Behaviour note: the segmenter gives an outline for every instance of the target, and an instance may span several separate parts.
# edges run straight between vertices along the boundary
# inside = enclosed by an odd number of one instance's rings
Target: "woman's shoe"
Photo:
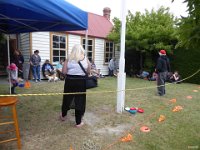
[[[84,124],[84,122],[79,123],[81,124],[76,125],[77,128],[79,128],[83,126]]]

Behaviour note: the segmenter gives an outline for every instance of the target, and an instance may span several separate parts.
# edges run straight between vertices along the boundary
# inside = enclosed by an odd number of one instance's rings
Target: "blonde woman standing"
[[[82,46],[77,44],[78,45],[74,45],[68,59],[65,61],[63,66],[62,73],[66,75],[65,83],[64,88],[64,93],[71,93],[82,92],[86,92],[86,83],[85,74],[81,68],[79,64],[79,61],[88,74],[89,73],[91,68],[89,67],[91,66],[89,61],[87,57],[85,55],[85,51]],[[75,113],[76,127],[80,127],[84,125],[84,123],[82,121],[82,117],[84,116],[86,104],[86,95],[85,93],[83,94],[74,94],[64,95],[61,109],[62,112],[60,116],[61,121],[65,121],[66,119],[68,110],[70,110],[70,106],[72,102],[73,101],[74,101],[75,107]]]

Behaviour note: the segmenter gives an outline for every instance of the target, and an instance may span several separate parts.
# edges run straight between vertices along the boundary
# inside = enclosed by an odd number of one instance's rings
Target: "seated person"
[[[114,69],[113,74],[116,78],[117,77],[119,72],[119,69],[115,70]]]
[[[50,76],[55,74],[55,72],[53,66],[49,61],[50,60],[46,60],[44,64],[42,66],[42,72],[44,77],[46,77],[46,75],[50,75]]]
[[[149,72],[145,71],[141,71],[143,72],[139,75],[136,76],[143,79],[148,78],[149,74]]]
[[[63,73],[62,72],[63,65],[64,61],[64,59],[60,59],[60,62],[56,65],[56,69],[57,75],[61,80],[64,80],[65,77]]]
[[[166,82],[171,82],[171,79],[170,79],[173,74],[173,72],[169,72],[168,71],[167,76]]]
[[[158,76],[158,74],[156,72],[155,70],[150,78],[148,78],[150,82],[151,81],[156,81]]]
[[[93,76],[100,77],[100,70],[96,68],[96,66],[93,60],[92,61],[91,66],[91,70],[90,74]]]
[[[179,74],[178,75],[178,71],[174,71],[173,75],[170,77],[170,82],[180,83],[179,80],[180,82],[181,78]]]

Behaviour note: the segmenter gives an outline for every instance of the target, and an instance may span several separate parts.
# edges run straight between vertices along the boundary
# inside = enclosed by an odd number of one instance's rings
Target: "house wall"
[[[71,51],[73,46],[76,44],[81,44],[81,36],[76,35],[68,34],[68,52],[67,57],[69,55]]]
[[[40,55],[42,60],[41,61],[41,65],[43,64],[46,59],[50,59],[50,36],[49,32],[33,32],[31,33],[23,33],[19,35],[20,44],[19,47],[24,57],[25,63],[29,63],[30,56],[34,53],[35,50],[39,50],[40,53],[38,54]],[[42,74],[41,73],[41,78],[43,78]]]
[[[104,64],[104,54],[105,40],[101,39],[95,38],[95,46],[94,55],[94,59],[97,69],[100,69],[101,74],[106,75],[108,74],[108,65]]]
[[[120,55],[120,51],[119,50],[115,50],[115,56],[117,63],[118,66],[116,67],[119,68],[119,63]]]
[[[50,32],[33,32],[32,35],[32,48],[31,53],[33,54],[35,50],[39,50],[39,54],[41,58],[41,68],[47,58],[49,61],[51,57],[50,56],[50,44],[51,46],[50,41]],[[44,78],[41,70],[40,75],[41,79],[43,79]]]
[[[105,40],[103,39],[95,38],[95,48],[94,52],[95,54],[94,58],[97,69],[100,69],[101,74],[106,75],[108,75],[108,64],[106,64],[104,63],[104,59],[105,55],[104,57],[105,44]],[[115,51],[114,54],[115,57],[117,62],[117,67],[119,67],[119,61],[120,55],[120,51]]]
[[[30,56],[31,55],[30,52],[30,33],[23,33],[19,35],[19,45],[20,43],[19,47],[24,57],[24,62],[27,63],[29,62]]]
[[[94,41],[95,42],[94,45],[94,57],[95,63],[97,67],[97,69],[101,69],[100,70],[103,75],[107,75],[108,73],[108,65],[104,64],[104,52],[105,40],[103,39],[95,38]],[[81,36],[77,35],[68,34],[68,55],[70,54],[71,50],[75,43],[76,44],[81,44]]]
[[[32,35],[32,54],[33,54],[35,50],[39,50],[39,54],[41,58],[41,66],[45,61],[47,59],[51,60],[50,59],[50,32],[33,32]]]
[[[42,65],[46,59],[50,59],[50,33],[48,32],[34,32],[32,33],[24,33],[20,34],[20,49],[24,57],[26,63],[27,62],[28,62],[30,58],[30,57],[34,52],[35,50],[39,50],[40,53],[39,54],[42,60]]]
[[[28,62],[30,58],[30,56],[35,50],[39,50],[40,53],[38,54],[40,55],[42,60],[41,65],[43,64],[46,59],[51,59],[51,49],[50,32],[34,32],[32,33],[26,33],[20,34],[20,47],[25,59],[25,62]],[[108,75],[108,64],[105,64],[104,61],[104,54],[105,40],[103,39],[95,38],[94,41],[94,49],[93,54],[94,52],[94,58],[97,69],[100,69],[100,72],[104,75]],[[67,36],[67,55],[66,57],[70,54],[71,50],[75,43],[76,44],[81,44],[81,36],[77,35],[69,34],[65,36]],[[115,56],[117,59],[118,61],[120,53],[119,51],[115,51]]]

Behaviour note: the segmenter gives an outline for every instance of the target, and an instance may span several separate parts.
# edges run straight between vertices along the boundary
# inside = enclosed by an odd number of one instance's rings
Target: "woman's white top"
[[[78,63],[79,62],[74,61],[76,60],[70,60],[72,61],[68,61],[67,68],[67,74],[70,75],[76,75],[85,76],[85,74]],[[84,59],[81,61],[80,62],[87,73],[87,71],[88,66],[87,59],[85,56]]]

